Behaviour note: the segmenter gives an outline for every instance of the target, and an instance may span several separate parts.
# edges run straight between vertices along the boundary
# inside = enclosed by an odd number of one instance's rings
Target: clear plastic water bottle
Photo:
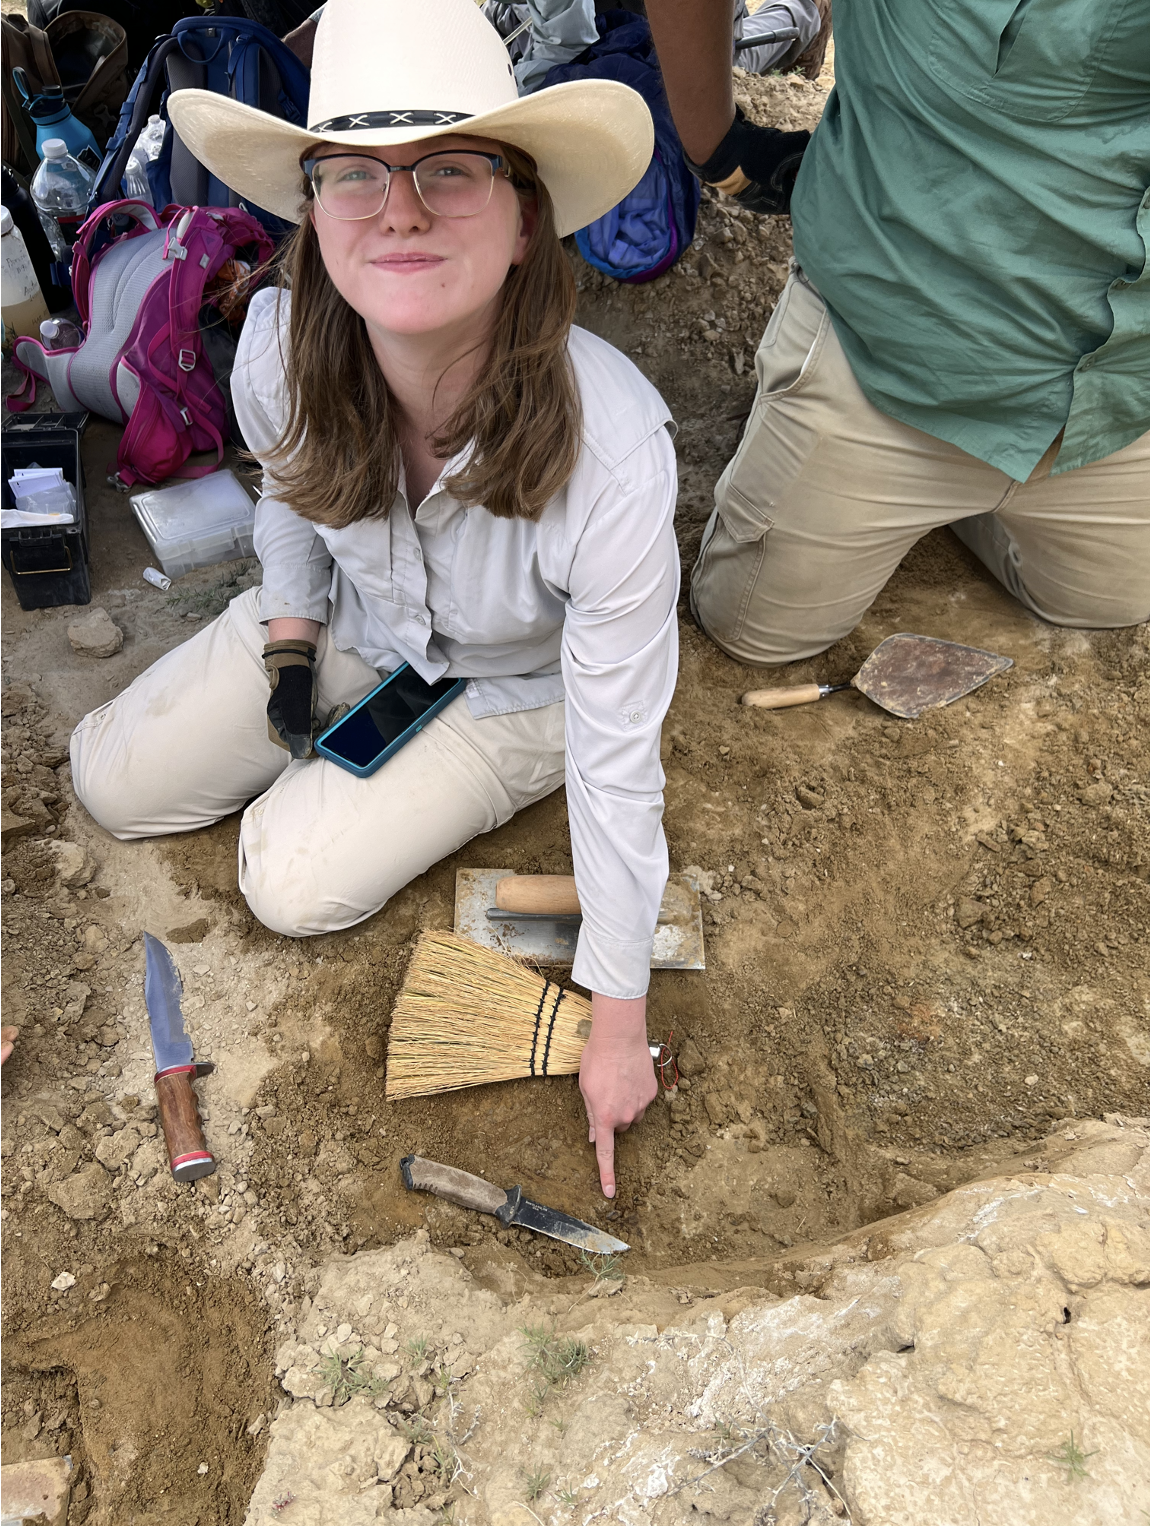
[[[83,334],[77,325],[66,319],[50,318],[40,323],[40,338],[44,349],[49,351],[80,347],[83,342]]]
[[[69,251],[86,216],[94,187],[95,177],[86,167],[70,154],[64,141],[58,138],[49,140],[43,144],[44,156],[32,179],[30,193],[46,227],[57,260],[66,261],[70,259]]]
[[[163,144],[165,125],[158,113],[149,117],[147,126],[142,130],[129,158],[123,179],[124,195],[153,204],[153,196],[147,173],[148,164],[158,159]]]

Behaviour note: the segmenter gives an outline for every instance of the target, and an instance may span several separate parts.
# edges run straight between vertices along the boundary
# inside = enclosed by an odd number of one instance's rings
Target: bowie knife
[[[146,967],[145,992],[156,1069],[155,1080],[158,1108],[173,1177],[179,1182],[191,1182],[215,1172],[218,1166],[205,1141],[192,1078],[212,1072],[212,1063],[196,1062],[181,1012],[182,983],[171,954],[161,941],[145,932]]]
[[[505,1227],[524,1227],[594,1254],[607,1255],[629,1250],[627,1244],[567,1214],[536,1203],[524,1197],[520,1186],[505,1190],[467,1172],[409,1154],[400,1161],[405,1185],[409,1190],[426,1191],[462,1207],[493,1215]]]

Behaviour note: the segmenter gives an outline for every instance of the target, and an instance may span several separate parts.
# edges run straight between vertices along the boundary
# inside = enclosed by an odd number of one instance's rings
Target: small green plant
[[[714,1430],[721,1448],[728,1449],[740,1443],[744,1438],[744,1433],[741,1428],[733,1426],[722,1420],[716,1422]]]
[[[569,1421],[559,1418],[553,1418],[550,1423],[560,1436],[564,1436],[569,1428]]]
[[[550,1484],[550,1472],[541,1467],[536,1467],[530,1474],[524,1473],[524,1485],[527,1498],[529,1502],[536,1502]]]
[[[450,1366],[441,1363],[436,1365],[431,1377],[432,1385],[439,1394],[445,1394],[449,1392],[452,1384],[455,1380]]]
[[[337,1352],[332,1352],[322,1359],[317,1370],[325,1386],[331,1390],[334,1404],[339,1405],[356,1394],[364,1394],[374,1398],[386,1393],[389,1387],[388,1382],[374,1377],[364,1366],[364,1349],[361,1347],[348,1358],[341,1358]]]
[[[425,1460],[430,1462],[436,1477],[442,1485],[449,1485],[454,1479],[457,1469],[457,1458],[454,1450],[442,1437],[435,1436],[430,1443],[430,1450]]]
[[[431,1446],[435,1439],[434,1434],[423,1414],[417,1411],[408,1418],[396,1417],[396,1424],[405,1438],[415,1446]]]
[[[570,1507],[572,1507],[578,1503],[578,1495],[577,1491],[568,1489],[556,1490],[556,1497],[561,1504]]]
[[[1077,1442],[1072,1430],[1069,1439],[1051,1456],[1051,1460],[1066,1468],[1068,1481],[1079,1481],[1087,1477],[1088,1473],[1084,1465],[1088,1458],[1096,1455],[1096,1449],[1089,1452],[1083,1452]]]
[[[623,1281],[625,1277],[622,1267],[620,1254],[598,1255],[590,1255],[584,1250],[580,1250],[580,1266],[594,1277],[596,1284],[606,1281]]]
[[[409,1355],[419,1362],[426,1360],[429,1347],[429,1340],[424,1336],[420,1336],[407,1341],[404,1348]]]
[[[591,1359],[590,1351],[585,1342],[572,1338],[559,1336],[553,1327],[529,1326],[522,1329],[527,1345],[529,1370],[538,1373],[549,1387],[562,1386],[573,1378],[587,1366]]]

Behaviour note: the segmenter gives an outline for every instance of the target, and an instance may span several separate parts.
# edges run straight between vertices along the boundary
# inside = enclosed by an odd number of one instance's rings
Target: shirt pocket
[[[730,539],[741,544],[759,540],[771,527],[776,504],[794,485],[817,448],[819,434],[804,420],[805,409],[791,406],[814,381],[830,320],[824,303],[810,287],[793,275],[783,292],[756,355],[758,390],[737,451],[715,487],[716,508]]]
[[[1056,121],[1070,114],[1116,48],[1115,33],[1131,0],[980,0],[980,4],[945,0],[937,9],[929,53],[929,66],[936,77],[974,102],[1020,120]]]

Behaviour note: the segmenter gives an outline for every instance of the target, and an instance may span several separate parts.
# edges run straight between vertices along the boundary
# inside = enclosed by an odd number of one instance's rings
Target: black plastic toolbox
[[[21,607],[25,610],[90,602],[89,545],[80,439],[88,418],[87,412],[27,414],[6,420],[0,438],[2,448],[5,508],[15,506],[8,484],[14,470],[34,466],[59,467],[76,492],[76,518],[73,524],[3,529],[0,533],[0,560],[10,576]]]

